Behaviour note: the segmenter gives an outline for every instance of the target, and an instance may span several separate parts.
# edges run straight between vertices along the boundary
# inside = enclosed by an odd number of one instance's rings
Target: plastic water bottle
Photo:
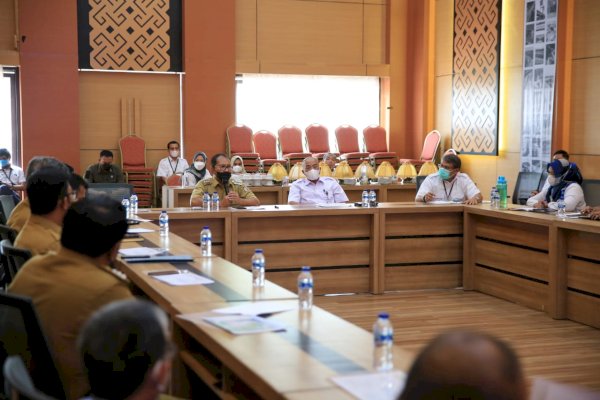
[[[130,216],[130,203],[129,199],[125,197],[126,198],[123,198],[121,203],[125,211],[126,218],[129,218]]]
[[[362,206],[365,207],[369,207],[369,192],[366,190],[365,189],[362,193],[362,198],[361,196],[362,202]]]
[[[169,230],[169,218],[166,210],[162,210],[160,215],[159,218],[159,226],[160,236],[168,236]]]
[[[493,188],[492,186],[490,197],[490,207],[493,208],[498,208],[499,204],[499,195],[497,190],[495,186]]]
[[[134,192],[130,197],[129,201],[130,205],[130,213],[132,217],[138,213],[138,197]]]
[[[205,211],[210,211],[211,201],[211,195],[207,192],[205,192],[203,196],[203,204],[202,206]]]
[[[200,234],[200,238],[201,254],[204,257],[208,257],[212,256],[212,234],[208,226],[204,226]]]
[[[265,268],[266,260],[262,249],[256,249],[254,254],[251,259],[252,263],[252,282],[254,287],[264,287],[265,283]]]
[[[219,209],[220,203],[220,199],[218,193],[215,191],[213,194],[211,199],[212,203],[212,210],[214,211],[218,211]]]
[[[282,182],[282,187],[285,187],[289,186],[289,178],[288,176],[284,176]]]
[[[389,313],[380,313],[373,327],[374,346],[373,361],[373,366],[376,371],[388,371],[393,369],[393,328],[389,318]]]
[[[377,198],[376,193],[374,190],[370,190],[369,193],[369,206],[374,207],[377,201]]]
[[[313,279],[310,267],[304,265],[301,269],[301,273],[299,274],[297,284],[298,284],[298,288],[299,306],[300,310],[309,310],[312,308],[313,300]]]
[[[506,209],[507,207],[507,182],[504,176],[499,176],[498,179],[496,186],[497,190],[499,194],[499,208],[502,209]]]
[[[361,173],[360,182],[361,185],[366,185],[370,182],[368,182],[367,170],[367,166],[365,165],[363,165],[361,169]]]
[[[566,204],[564,200],[564,189],[562,189],[561,192],[559,200],[557,202],[557,207],[558,209],[557,214],[557,218],[564,219],[566,219]]]

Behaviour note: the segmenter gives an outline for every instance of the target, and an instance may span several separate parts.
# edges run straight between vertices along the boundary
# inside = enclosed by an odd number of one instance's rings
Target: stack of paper
[[[363,400],[393,400],[397,399],[399,395],[404,388],[406,379],[406,374],[400,371],[391,371],[387,372],[348,375],[342,376],[335,376],[331,378],[333,382],[357,398]]]

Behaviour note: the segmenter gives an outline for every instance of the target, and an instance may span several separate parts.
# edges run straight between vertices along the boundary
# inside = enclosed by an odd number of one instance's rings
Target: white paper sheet
[[[145,233],[154,232],[154,230],[145,228],[129,228],[127,232],[130,233]]]
[[[345,203],[321,203],[317,204],[317,207],[324,208],[350,208],[354,206],[353,204]]]
[[[210,284],[214,283],[214,281],[210,279],[201,276],[193,273],[182,273],[174,272],[173,274],[165,275],[157,275],[152,277],[160,281],[173,286],[201,285]]]
[[[161,254],[165,252],[165,250],[161,248],[137,247],[134,248],[120,249],[119,252],[123,257],[132,257],[155,256]]]
[[[404,388],[406,379],[406,374],[400,371],[391,371],[389,372],[373,373],[338,376],[331,377],[332,381],[346,391],[361,400],[393,400],[397,399],[399,395]]]
[[[235,335],[253,334],[278,331],[285,331],[285,326],[279,322],[255,316],[237,315],[225,315],[227,316],[207,317],[202,318],[206,321]]]
[[[131,218],[128,219],[133,220],[141,222],[150,222],[153,220],[141,218],[140,217],[136,215],[135,217]]]
[[[438,205],[445,204],[443,205],[452,204],[461,204],[460,202],[456,202],[447,200],[431,200],[433,201],[428,201],[427,204]]]
[[[238,314],[252,316],[256,316],[266,314],[270,314],[293,310],[298,308],[298,303],[294,301],[283,302],[267,301],[260,301],[256,302],[251,302],[232,307],[221,308],[213,310],[213,312],[221,314]]]

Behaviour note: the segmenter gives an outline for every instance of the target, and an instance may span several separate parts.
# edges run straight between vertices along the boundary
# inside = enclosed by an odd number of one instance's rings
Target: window
[[[375,77],[282,75],[260,74],[244,74],[237,78],[236,109],[236,122],[250,127],[255,132],[259,130],[268,130],[276,134],[279,128],[286,124],[296,125],[303,131],[309,124],[318,123],[327,127],[330,134],[330,149],[337,152],[334,130],[340,125],[347,124],[354,126],[359,132],[359,141],[362,147],[362,130],[370,124],[379,124],[380,108],[380,91],[379,78]]]
[[[12,157],[11,162],[17,165],[21,165],[19,124],[20,118],[19,106],[18,71],[17,67],[2,67],[0,75],[0,147],[9,149]]]

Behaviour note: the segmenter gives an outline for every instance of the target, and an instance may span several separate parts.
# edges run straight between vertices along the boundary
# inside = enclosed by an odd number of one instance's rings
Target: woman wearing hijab
[[[199,182],[205,179],[210,179],[211,175],[206,167],[206,163],[207,157],[204,152],[198,152],[194,154],[193,162],[191,166],[185,170],[182,179],[182,186],[187,187],[194,187]]]
[[[549,187],[545,187],[541,192],[531,197],[527,201],[527,205],[536,208],[547,208],[557,210],[557,202],[560,198],[562,193],[564,193],[565,211],[569,212],[582,210],[586,207],[583,191],[578,182],[580,174],[576,165],[565,159],[556,159],[547,165]]]

